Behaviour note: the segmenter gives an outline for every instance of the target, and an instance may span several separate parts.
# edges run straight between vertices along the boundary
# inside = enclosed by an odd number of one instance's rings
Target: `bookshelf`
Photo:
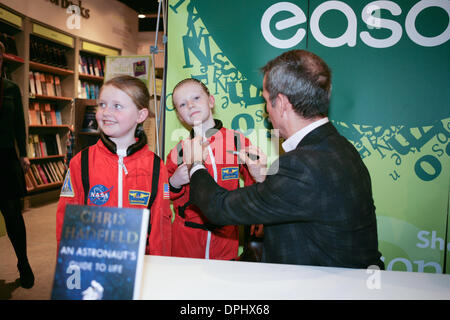
[[[74,151],[74,155],[83,149],[96,143],[100,137],[96,125],[96,120],[94,125],[90,125],[89,122],[95,117],[94,110],[97,105],[97,101],[92,99],[75,99],[75,119],[74,132],[75,140]]]
[[[27,174],[28,194],[38,193],[48,190],[60,188],[64,179],[65,169],[64,159],[66,154],[67,136],[72,125],[72,121],[75,73],[73,69],[74,65],[73,59],[74,54],[75,39],[71,36],[34,21],[30,21],[29,45],[28,92],[29,96],[28,103],[28,154],[32,169]]]
[[[96,105],[96,98],[103,81],[105,55],[120,55],[121,50],[83,39],[26,16],[0,3],[0,39],[5,45],[7,50],[4,56],[4,76],[18,84],[21,90],[28,138],[28,155],[32,169],[27,172],[26,177],[28,195],[25,202],[41,202],[40,198],[57,199],[65,175],[68,138],[71,132],[75,137],[74,154],[83,147],[95,143],[98,138],[97,132],[82,132],[84,113],[87,107]],[[81,82],[88,83],[92,94],[80,96]],[[92,64],[85,69],[81,63],[85,57]]]

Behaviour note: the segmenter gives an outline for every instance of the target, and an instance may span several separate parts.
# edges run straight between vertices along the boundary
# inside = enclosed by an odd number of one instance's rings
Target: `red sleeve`
[[[174,173],[178,167],[178,155],[177,146],[172,149],[169,153],[166,160],[166,165],[168,174],[168,178],[170,178]],[[170,198],[171,200],[175,200],[179,198],[184,194],[186,190],[186,186],[182,186],[181,190],[178,192],[173,192],[173,188],[170,188]],[[178,142],[181,143],[183,142]]]
[[[243,178],[244,182],[244,186],[248,186],[254,184],[255,182],[255,181],[251,175],[248,170],[248,167],[245,165],[241,165],[240,172],[240,173]],[[244,141],[243,142],[244,148],[248,147],[251,144],[249,139],[242,135]]]
[[[170,207],[168,176],[167,169],[162,160],[160,160],[160,172],[157,195],[150,209],[151,221],[151,229],[149,245],[146,249],[146,254],[169,256],[171,255],[172,227],[172,211]]]
[[[84,192],[81,180],[81,176],[80,153],[71,160],[71,161],[62,186],[56,214],[56,232],[57,248],[59,248],[66,205],[69,204],[78,204],[82,205],[84,202]]]

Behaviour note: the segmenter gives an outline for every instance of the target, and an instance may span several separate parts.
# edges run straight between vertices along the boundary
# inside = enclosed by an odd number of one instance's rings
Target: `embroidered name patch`
[[[68,169],[64,180],[63,187],[62,185],[60,196],[63,197],[73,197],[75,196],[73,186],[71,180],[70,169]]]
[[[150,192],[135,190],[130,190],[128,196],[129,203],[135,205],[143,205],[147,206],[149,201],[150,196]]]
[[[91,202],[92,203],[96,205],[103,205],[109,200],[110,196],[110,192],[113,188],[114,187],[108,188],[102,185],[94,185],[89,191],[88,197]]]
[[[237,179],[239,178],[239,168],[237,167],[229,167],[225,168],[222,168],[221,170],[221,174],[222,180],[226,180]]]

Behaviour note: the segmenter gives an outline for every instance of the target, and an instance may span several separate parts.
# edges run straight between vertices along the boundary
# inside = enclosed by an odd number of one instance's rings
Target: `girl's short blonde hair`
[[[126,75],[120,75],[122,76],[117,76],[105,82],[102,87],[101,91],[104,87],[109,85],[119,89],[126,93],[132,100],[139,110],[144,109],[148,109],[150,114],[152,114],[149,108],[150,99],[150,95],[148,89],[142,80],[138,79],[138,78]]]

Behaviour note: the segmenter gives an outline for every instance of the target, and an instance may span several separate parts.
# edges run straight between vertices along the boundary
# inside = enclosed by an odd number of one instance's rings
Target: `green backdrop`
[[[165,156],[188,131],[179,122],[172,106],[171,93],[175,83],[187,77],[196,77],[206,84],[216,99],[215,116],[223,121],[225,126],[242,132],[268,153],[271,161],[278,156],[278,141],[269,138],[271,129],[261,96],[262,76],[259,70],[266,62],[285,51],[298,48],[310,50],[323,58],[331,67],[333,74],[333,86],[330,119],[342,134],[354,144],[371,173],[377,215],[380,250],[388,270],[449,273],[447,237],[450,229],[447,222],[449,209],[450,157],[450,0],[421,0],[372,1],[362,0],[332,1],[214,0],[170,0],[168,12],[168,49],[166,93]]]

